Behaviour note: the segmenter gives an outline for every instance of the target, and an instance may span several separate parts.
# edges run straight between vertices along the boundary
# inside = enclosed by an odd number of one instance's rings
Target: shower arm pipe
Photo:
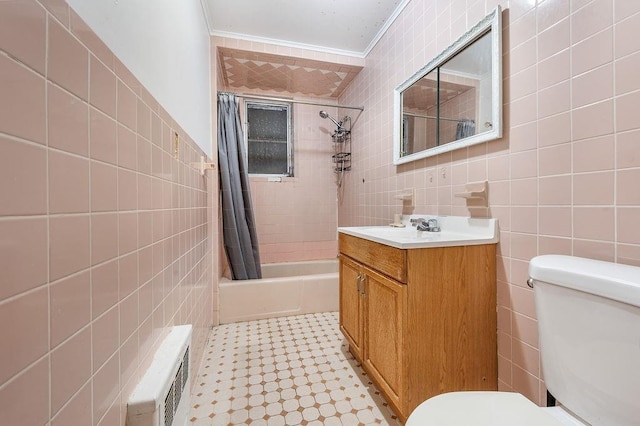
[[[298,100],[287,98],[282,98],[266,96],[246,94],[240,94],[229,92],[217,92],[220,94],[231,94],[244,99],[252,99],[272,101],[281,102],[287,102],[308,105],[329,107],[349,109],[364,111],[364,107],[358,106],[346,106],[315,102],[308,101]]]

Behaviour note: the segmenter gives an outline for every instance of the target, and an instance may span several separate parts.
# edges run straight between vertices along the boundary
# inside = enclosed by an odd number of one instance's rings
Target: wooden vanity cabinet
[[[406,316],[406,286],[365,267],[366,284],[363,296],[364,302],[364,353],[362,360],[365,369],[385,394],[389,403],[396,409],[400,409],[403,390],[402,375],[404,339],[404,323]]]
[[[340,255],[340,327],[349,344],[349,350],[361,363],[400,419],[404,422],[415,407],[428,398],[444,392],[468,390],[497,390],[496,274],[495,267],[495,244],[468,246],[402,250],[341,233],[339,237]]]
[[[340,280],[339,295],[340,327],[342,332],[348,340],[351,353],[358,359],[362,360],[362,355],[364,312],[361,287],[362,283],[362,266],[347,257],[340,256],[339,271]]]
[[[402,333],[406,302],[406,286],[379,273],[345,256],[340,256],[340,325],[343,333],[347,339],[351,353],[363,364],[365,369],[387,397],[388,402],[399,409],[400,405],[403,337]]]

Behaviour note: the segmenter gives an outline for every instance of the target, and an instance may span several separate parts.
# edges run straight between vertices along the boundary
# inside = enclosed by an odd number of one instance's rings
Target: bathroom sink
[[[337,228],[339,232],[398,248],[404,249],[473,245],[497,243],[499,238],[497,219],[474,218],[451,216],[410,215],[403,222],[406,227],[378,226],[344,227]],[[410,219],[419,218],[428,219],[437,218],[440,228],[440,232],[419,231],[410,225]]]

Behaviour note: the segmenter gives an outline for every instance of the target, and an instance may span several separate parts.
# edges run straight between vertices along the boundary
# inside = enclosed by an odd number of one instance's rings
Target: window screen
[[[250,174],[292,176],[291,153],[291,106],[287,104],[274,104],[251,101],[246,103],[248,168]]]

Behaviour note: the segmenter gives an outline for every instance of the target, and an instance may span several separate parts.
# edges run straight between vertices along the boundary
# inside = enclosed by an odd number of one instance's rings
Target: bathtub
[[[230,280],[222,277],[219,286],[220,323],[227,323],[319,312],[337,311],[339,303],[338,268],[338,260],[321,260],[316,261],[262,264],[262,279],[252,280]]]

